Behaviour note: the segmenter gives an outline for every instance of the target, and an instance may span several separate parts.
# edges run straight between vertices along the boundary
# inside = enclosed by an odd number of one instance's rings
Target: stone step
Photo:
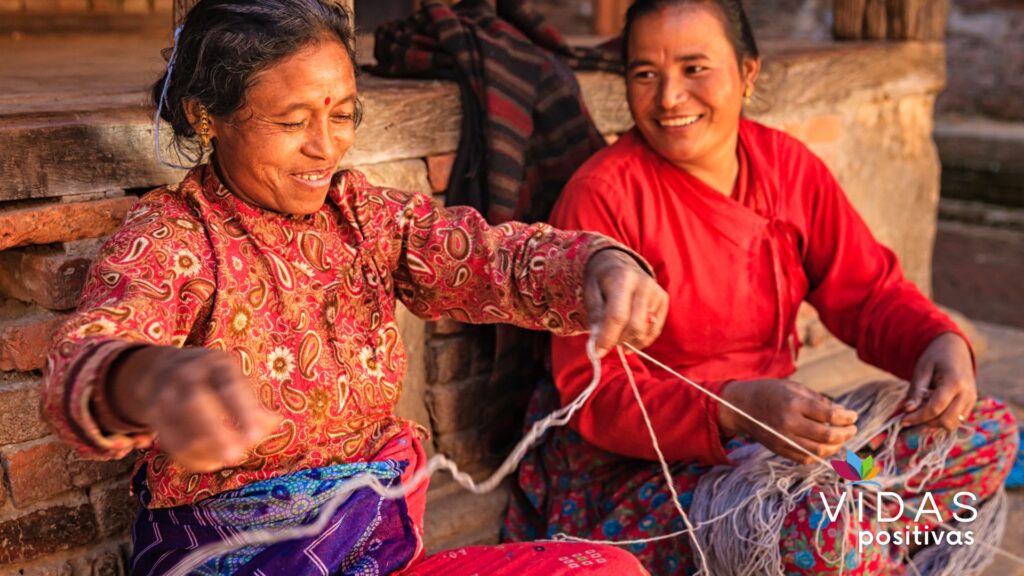
[[[980,201],[1009,206],[1024,207],[1024,122],[993,121],[987,118],[944,116],[936,120],[934,135],[943,166],[942,183],[942,193],[944,197]]]
[[[1024,231],[1024,208],[1003,206],[982,202],[949,198],[942,198],[939,205],[939,216],[941,220],[978,225],[988,228],[1003,228]]]
[[[464,490],[453,482],[438,493],[432,491],[429,495],[424,524],[425,544],[429,554],[445,549],[468,545],[497,543],[501,524],[501,519],[508,501],[508,488],[506,484],[487,494],[477,495]]]

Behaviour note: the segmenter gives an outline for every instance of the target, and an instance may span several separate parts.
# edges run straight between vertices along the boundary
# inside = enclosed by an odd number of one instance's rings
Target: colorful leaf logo
[[[831,465],[840,477],[854,483],[864,483],[870,481],[877,476],[881,469],[875,465],[872,455],[862,460],[854,453],[847,449],[846,460],[831,460]]]

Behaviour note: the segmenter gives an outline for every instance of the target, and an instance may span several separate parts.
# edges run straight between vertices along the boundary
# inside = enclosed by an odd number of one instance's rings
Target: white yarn
[[[600,382],[602,365],[595,352],[596,336],[593,331],[587,345],[587,354],[593,366],[593,379],[575,400],[535,423],[497,470],[483,482],[478,483],[444,455],[436,455],[406,483],[392,487],[385,486],[370,474],[357,475],[344,484],[344,489],[325,503],[314,522],[303,526],[238,532],[228,541],[213,543],[193,551],[167,573],[171,576],[184,576],[213,557],[250,545],[266,545],[320,534],[336,511],[356,489],[369,488],[384,498],[403,498],[439,469],[448,469],[456,482],[469,491],[481,494],[494,490],[504,478],[515,471],[528,450],[551,428],[565,425],[592,395]],[[733,502],[725,509],[693,524],[680,503],[669,468],[631,372],[620,347],[618,351],[635,397],[640,408],[675,506],[687,529],[650,538],[614,541],[585,539],[561,534],[555,540],[600,544],[623,545],[648,543],[688,535],[700,560],[700,573],[711,576],[710,564],[698,537],[705,530],[726,519],[734,519],[744,509],[764,509],[752,502],[763,502],[767,495],[754,492],[741,504]],[[817,469],[812,476],[817,477],[832,470],[826,461],[714,393],[632,346],[625,343],[632,351],[725,405],[808,456],[825,469]],[[891,457],[879,479],[887,474],[886,485],[904,481],[924,470],[928,471],[922,485],[941,469],[947,450],[934,450],[922,460],[912,459],[910,469],[899,476],[891,476],[895,469]],[[932,546],[920,551],[914,558],[914,570],[924,569],[928,575],[951,574],[949,550],[930,550],[940,546]],[[997,529],[1005,518],[1005,494],[999,493],[984,508],[993,512],[987,515],[979,511],[979,518],[987,526]],[[777,471],[783,459],[774,457],[762,446],[752,445],[746,462],[764,461],[768,474]],[[900,421],[894,418],[875,425],[890,433],[882,453],[894,451]],[[1024,558],[978,539],[977,544],[991,552],[999,553],[1024,565]],[[772,525],[780,525],[779,519],[791,510],[791,506],[780,506],[774,519],[756,518]],[[985,564],[986,557],[975,553],[966,563],[972,569]],[[798,487],[797,493],[809,492],[812,482],[809,475]],[[746,534],[734,530],[731,540],[751,543]],[[789,484],[778,486],[778,492],[789,494]],[[866,436],[868,427],[864,427],[857,437]],[[706,498],[708,506],[714,505],[714,498]],[[730,540],[716,539],[716,546]],[[766,542],[752,542],[765,549]],[[956,529],[945,523],[938,523],[944,528]],[[840,564],[846,554],[845,541]],[[736,473],[731,476],[738,478],[744,474]],[[851,405],[849,409],[864,413]]]
[[[577,398],[534,424],[528,434],[521,439],[499,468],[479,485],[470,475],[460,471],[455,462],[440,453],[429,459],[426,466],[416,472],[408,482],[392,487],[385,486],[375,477],[369,474],[360,474],[345,482],[343,490],[326,502],[314,522],[302,526],[283,528],[271,528],[239,532],[228,541],[218,542],[198,548],[183,559],[168,572],[168,576],[184,576],[210,559],[245,546],[254,545],[265,545],[317,535],[323,531],[336,510],[344,503],[350,493],[361,488],[370,488],[385,499],[403,498],[417,487],[439,468],[448,470],[456,482],[469,491],[479,494],[483,494],[494,490],[504,478],[515,471],[527,452],[549,428],[565,425],[590,397],[600,382],[600,364],[595,351],[596,337],[593,332],[587,344],[587,353],[595,368],[591,382]]]
[[[626,372],[629,383],[640,410],[657,456],[668,488],[671,494],[673,503],[685,525],[690,532],[689,536],[700,562],[700,568],[696,574],[710,574],[707,569],[707,561],[706,556],[697,538],[696,532],[681,504],[679,496],[675,487],[675,483],[667,462],[660,448],[659,442],[635,381],[634,377],[621,346],[615,348]]]

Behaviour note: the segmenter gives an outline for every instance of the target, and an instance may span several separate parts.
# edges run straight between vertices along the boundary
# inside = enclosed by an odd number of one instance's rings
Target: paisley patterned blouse
[[[190,473],[169,459],[157,443],[142,455],[154,509],[193,503],[220,492],[296,470],[371,459],[406,423],[393,414],[406,368],[406,357],[395,319],[396,296],[416,315],[428,319],[446,316],[465,322],[502,322],[569,335],[585,330],[581,285],[587,259],[599,249],[622,246],[597,234],[561,232],[545,225],[507,224],[491,228],[473,209],[437,209],[427,197],[369,185],[360,172],[340,172],[322,209],[308,217],[291,217],[253,207],[229,192],[207,164],[193,169],[180,184],[146,193],[105,247],[90,271],[79,310],[58,330],[47,363],[42,411],[63,438],[87,458],[121,458],[141,444],[140,437],[105,433],[94,416],[92,400],[115,356],[142,343],[204,347],[229,351],[256,388],[261,405],[285,417],[278,430],[255,447],[244,464],[212,473]]]

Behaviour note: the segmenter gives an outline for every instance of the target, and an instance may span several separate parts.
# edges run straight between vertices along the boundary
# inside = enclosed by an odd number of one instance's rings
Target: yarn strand
[[[621,346],[617,346],[616,350],[625,372],[632,391],[642,415],[654,449],[657,455],[662,472],[666,480],[666,484],[671,494],[673,503],[689,532],[689,536],[700,562],[700,569],[696,574],[708,574],[706,556],[698,540],[696,532],[687,514],[681,504],[679,495],[675,487],[675,482],[665,457],[662,451],[654,428],[642,399],[633,374]]]
[[[354,491],[367,487],[386,499],[403,498],[441,468],[449,471],[456,482],[471,493],[482,494],[494,490],[504,479],[515,471],[527,452],[551,428],[568,424],[574,414],[590,399],[601,380],[601,362],[595,353],[596,335],[593,330],[587,344],[587,354],[593,369],[592,381],[573,401],[536,422],[499,467],[486,480],[479,482],[460,470],[454,461],[440,454],[429,459],[426,466],[416,472],[408,482],[393,487],[385,486],[371,474],[360,474],[345,482],[343,490],[327,501],[311,523],[297,527],[260,529],[235,533],[229,540],[208,545],[193,551],[168,572],[168,576],[184,576],[213,557],[250,545],[266,545],[320,534],[338,509]],[[626,545],[653,542],[688,535],[700,562],[700,574],[712,576],[711,564],[698,537],[701,531],[728,519],[733,521],[731,541],[751,543],[761,548],[778,548],[777,541],[765,542],[753,540],[739,531],[735,519],[742,510],[760,510],[763,506],[752,503],[766,501],[765,495],[757,492],[748,497],[748,503],[739,505],[733,503],[722,511],[694,524],[679,501],[671,472],[621,346],[617,350],[635,399],[638,403],[675,507],[687,529],[650,538],[618,541],[592,540],[560,534],[554,540],[597,544]],[[798,485],[795,494],[789,494],[790,501],[809,493],[814,478],[832,471],[827,462],[748,413],[631,345],[624,345],[632,351],[733,410],[810,457],[828,470],[815,470]],[[887,484],[893,479],[903,481],[922,472],[926,474],[921,486],[941,468],[955,438],[948,434],[947,442],[922,459],[913,461],[909,471],[886,479]],[[916,573],[921,573],[917,564],[921,564],[929,575],[952,574],[947,555],[927,548],[920,551],[911,565]],[[984,525],[997,530],[1005,518],[1005,494],[999,493],[984,511],[994,510],[985,517]],[[884,452],[893,452],[900,423],[897,416],[874,425],[890,433]],[[747,460],[766,465],[770,473],[774,464],[768,460],[773,457],[764,447],[750,446],[755,451]],[[982,547],[1024,565],[1024,558],[979,539]],[[771,519],[758,517],[757,521],[769,525],[781,524],[788,507],[782,506]],[[761,555],[753,561],[760,571],[743,573],[762,574],[771,569]],[[839,561],[841,574],[845,566],[846,545],[845,540]],[[788,494],[788,483],[776,480],[778,490]],[[975,555],[965,561],[973,568],[981,560]],[[937,525],[952,530],[957,529],[944,522]],[[888,463],[885,472],[894,472],[893,463]],[[862,412],[867,405],[849,406]],[[706,498],[708,511],[715,498]],[[864,490],[858,486],[852,486],[853,490]],[[864,402],[861,397],[852,400]]]

